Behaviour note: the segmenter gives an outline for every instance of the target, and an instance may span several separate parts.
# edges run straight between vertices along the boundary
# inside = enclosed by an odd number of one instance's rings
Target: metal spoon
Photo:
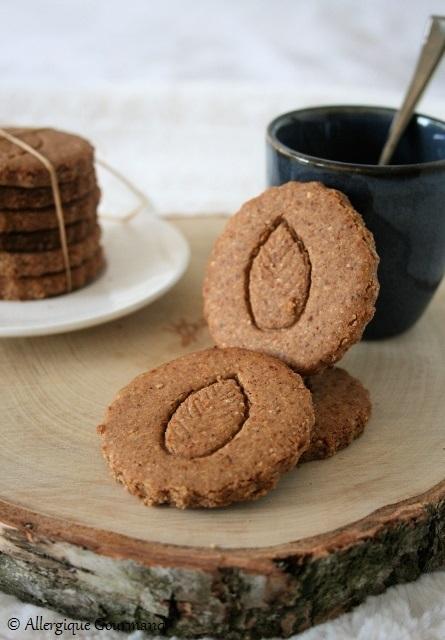
[[[428,29],[426,33],[424,43],[420,53],[415,71],[401,107],[394,117],[389,132],[388,137],[379,159],[379,165],[388,164],[412,116],[414,110],[437,66],[445,50],[445,16],[431,16]]]

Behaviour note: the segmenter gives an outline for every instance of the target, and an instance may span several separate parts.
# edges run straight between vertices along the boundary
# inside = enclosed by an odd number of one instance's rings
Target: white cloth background
[[[312,0],[197,0],[189,3],[179,0],[95,0],[38,0],[0,0],[0,22],[3,26],[0,42],[0,123],[49,124],[80,132],[94,141],[102,156],[122,170],[148,193],[160,214],[232,211],[264,187],[264,132],[267,122],[278,113],[296,107],[326,103],[370,103],[396,106],[412,71],[428,14],[444,12],[444,0]],[[410,585],[395,587],[335,621],[310,630],[298,637],[302,640],[441,640],[445,639],[445,572],[439,572]],[[64,619],[59,614],[44,612],[0,593],[0,637],[16,640],[27,637],[39,640],[55,637],[51,633],[7,631],[6,620],[13,615],[22,619],[22,628],[28,618],[41,613],[47,621]],[[445,69],[442,63],[422,104],[423,111],[445,117]],[[81,637],[113,639],[121,635],[107,632]],[[104,202],[106,209],[124,206],[122,201]]]

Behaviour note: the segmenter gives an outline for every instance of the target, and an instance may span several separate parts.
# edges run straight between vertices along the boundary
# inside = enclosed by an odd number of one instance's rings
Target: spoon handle
[[[388,164],[403,133],[410,120],[417,103],[435,70],[445,50],[445,16],[431,16],[429,26],[422,49],[420,53],[415,71],[401,107],[394,117],[389,131],[388,138],[379,159],[379,165]]]

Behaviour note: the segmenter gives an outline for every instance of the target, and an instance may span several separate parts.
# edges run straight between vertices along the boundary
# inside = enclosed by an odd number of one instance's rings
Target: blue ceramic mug
[[[397,148],[390,165],[381,167],[377,163],[395,111],[387,108],[359,106],[324,106],[295,111],[281,115],[272,121],[267,130],[267,163],[268,181],[270,185],[279,185],[292,180],[307,181],[316,180],[345,193],[363,217],[368,228],[373,232],[380,257],[379,272],[380,290],[375,315],[365,332],[366,338],[380,338],[398,334],[410,328],[422,315],[442,279],[445,269],[445,122],[418,114],[414,116]]]

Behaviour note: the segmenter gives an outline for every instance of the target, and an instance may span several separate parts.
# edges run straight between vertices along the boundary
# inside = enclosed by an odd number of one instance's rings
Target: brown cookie
[[[23,232],[30,232],[58,228],[58,220],[54,206],[44,208],[17,210],[11,209],[0,210],[0,233]],[[100,188],[95,188],[92,192],[70,203],[65,203],[63,207],[64,218],[67,225],[83,220],[91,219],[96,217],[96,212],[100,197]]]
[[[63,271],[65,267],[63,252],[59,249],[48,251],[42,251],[30,253],[24,252],[20,253],[0,252],[0,277],[35,277]],[[101,232],[99,225],[96,225],[92,232],[83,240],[77,243],[68,245],[71,268],[75,268],[94,255],[98,251]]]
[[[102,438],[103,453],[115,477],[147,505],[172,504],[178,507],[221,507],[233,502],[258,498],[273,488],[282,474],[293,466],[308,447],[314,419],[311,398],[300,377],[279,361],[266,355],[239,349],[210,349],[187,355],[137,377],[117,395],[98,430]]]
[[[0,209],[26,209],[50,207],[54,207],[54,199],[51,187],[24,188],[18,187],[2,186],[0,189]],[[80,198],[94,190],[97,186],[96,175],[93,168],[89,172],[78,176],[75,180],[59,184],[60,195],[63,203],[68,203]]]
[[[59,183],[72,182],[82,175],[91,171],[94,159],[94,149],[88,141],[76,135],[48,128],[11,128],[6,130],[36,150],[51,162],[55,170]],[[29,188],[42,187],[47,187],[51,184],[49,172],[39,160],[28,152],[0,136],[0,185]]]
[[[0,299],[7,300],[33,300],[51,297],[62,294],[67,292],[67,284],[65,271],[60,272],[37,277],[26,277],[20,278],[0,277]],[[71,270],[72,284],[72,290],[78,289],[89,283],[97,277],[104,267],[105,261],[102,249],[100,247],[93,256]]]
[[[0,251],[13,252],[44,252],[62,248],[61,247],[59,228],[54,229],[29,232],[0,234]],[[93,232],[97,223],[97,218],[93,218],[89,220],[83,220],[66,226],[66,236],[68,245],[80,242]]]
[[[279,357],[300,373],[314,373],[339,360],[348,348],[360,339],[364,328],[372,316],[378,291],[377,270],[378,259],[372,235],[366,228],[361,217],[342,193],[315,182],[302,183],[290,182],[282,186],[269,189],[258,197],[244,204],[240,211],[229,220],[224,231],[215,243],[207,268],[204,286],[204,308],[211,335],[219,347],[237,346],[260,351]]]
[[[343,369],[336,367],[305,379],[306,383],[312,394],[315,416],[315,424],[312,432],[310,448],[301,456],[301,462],[331,457],[338,451],[348,446],[351,442],[362,434],[371,413],[371,405],[369,393],[358,380],[351,376]]]

